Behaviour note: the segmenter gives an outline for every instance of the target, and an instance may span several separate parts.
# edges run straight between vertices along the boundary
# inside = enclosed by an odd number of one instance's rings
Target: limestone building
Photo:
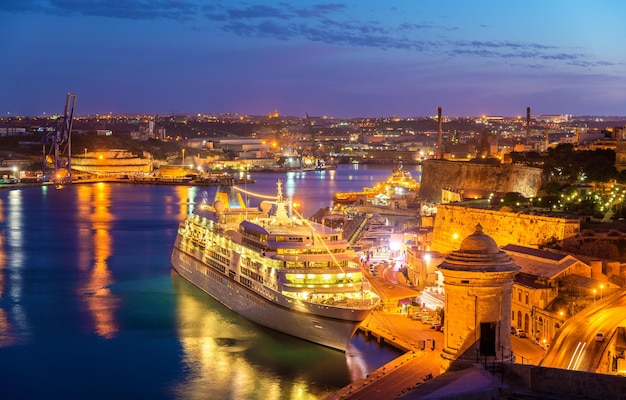
[[[513,282],[519,268],[505,252],[499,249],[495,241],[490,237],[482,232],[482,226],[478,223],[474,233],[468,236],[462,241],[459,249],[450,253],[438,267],[443,276],[446,299],[444,309],[444,348],[442,352],[442,371],[461,369],[480,361],[511,361],[512,356],[510,335],[511,329],[511,306]]]

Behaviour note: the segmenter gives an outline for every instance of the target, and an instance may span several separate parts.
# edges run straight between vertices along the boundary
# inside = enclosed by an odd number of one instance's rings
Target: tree
[[[587,180],[594,182],[607,182],[616,178],[618,174],[615,168],[615,152],[612,150],[607,150],[600,149],[593,151],[582,151],[575,154],[574,164],[579,167],[579,171],[585,175]]]
[[[572,144],[560,144],[555,147],[548,149],[548,153],[545,159],[543,172],[548,180],[561,180],[570,181],[576,178],[578,171],[574,163],[575,157],[575,152]]]
[[[548,182],[545,186],[544,191],[549,195],[555,195],[559,193],[561,189],[561,184],[557,182],[553,181],[552,182]]]
[[[508,192],[504,195],[503,199],[503,203],[507,204],[511,204],[515,205],[516,204],[523,199],[523,198],[520,193],[516,192]]]

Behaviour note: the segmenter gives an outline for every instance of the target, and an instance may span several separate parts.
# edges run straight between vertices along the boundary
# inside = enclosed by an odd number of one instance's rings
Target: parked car
[[[436,321],[432,321],[430,325],[430,329],[433,329],[437,331],[440,331],[442,326],[440,322]]]
[[[523,329],[517,328],[515,328],[515,330],[514,335],[515,335],[521,338],[525,338],[527,337],[526,333]]]
[[[595,337],[595,341],[598,342],[603,342],[604,340],[604,336],[603,332],[598,332]]]

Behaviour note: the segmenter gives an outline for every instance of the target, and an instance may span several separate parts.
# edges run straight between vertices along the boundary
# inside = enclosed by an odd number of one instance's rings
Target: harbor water
[[[211,201],[216,189],[212,187],[136,185],[126,183],[91,183],[68,185],[60,189],[51,186],[0,189],[0,398],[5,399],[284,399],[319,399],[360,378],[397,356],[397,351],[356,335],[344,353],[299,340],[253,324],[232,312],[172,272],[169,259],[177,227],[198,201]],[[389,178],[394,166],[364,166],[342,165],[335,170],[250,175],[256,182],[245,190],[274,196],[278,178],[284,182],[285,193],[303,205],[301,213],[308,217],[320,208],[330,206],[335,191],[357,191]]]

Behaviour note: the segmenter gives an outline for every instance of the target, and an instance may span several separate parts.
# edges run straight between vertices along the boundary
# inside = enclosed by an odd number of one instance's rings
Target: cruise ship
[[[172,264],[176,272],[233,311],[254,322],[269,328],[343,352],[359,325],[380,302],[379,296],[373,292],[359,265],[355,261],[355,254],[340,231],[305,219],[293,209],[291,201],[283,196],[281,180],[277,184],[277,196],[261,202],[259,207],[246,207],[241,193],[251,194],[234,186],[218,189],[212,205],[202,204],[180,224],[171,257]]]

